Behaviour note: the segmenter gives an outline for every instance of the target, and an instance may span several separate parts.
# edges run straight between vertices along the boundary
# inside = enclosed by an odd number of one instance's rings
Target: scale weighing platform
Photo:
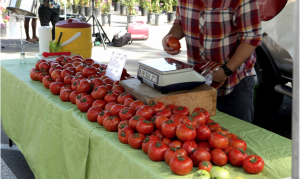
[[[204,84],[206,81],[205,77],[200,74],[194,70],[193,71],[193,66],[187,64],[177,60],[170,58],[162,58],[158,59],[148,60],[138,62],[139,66],[137,76],[140,81],[158,90],[162,93],[167,93],[173,91],[181,90],[186,89],[190,89],[200,85]]]

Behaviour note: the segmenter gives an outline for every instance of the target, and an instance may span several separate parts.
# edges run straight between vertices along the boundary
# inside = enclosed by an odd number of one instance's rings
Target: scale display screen
[[[191,70],[192,66],[180,61],[170,58],[160,58],[162,59],[157,59],[144,61],[140,61],[139,63],[144,66],[146,66],[152,68],[161,72],[165,72],[174,71],[182,70],[186,69]]]

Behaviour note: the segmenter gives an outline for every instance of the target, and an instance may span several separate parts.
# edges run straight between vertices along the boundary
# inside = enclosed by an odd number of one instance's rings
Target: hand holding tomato
[[[169,46],[167,43],[167,41],[171,36],[172,38],[172,34],[168,35],[167,35],[163,38],[162,43],[163,48],[165,52],[171,55],[176,55],[180,53],[181,51],[179,50],[181,46],[180,47],[180,42],[179,44],[179,48],[177,47],[178,49],[176,50],[172,48],[175,48],[171,46],[173,45]],[[173,38],[175,38],[174,36]],[[170,42],[169,43],[170,45]]]

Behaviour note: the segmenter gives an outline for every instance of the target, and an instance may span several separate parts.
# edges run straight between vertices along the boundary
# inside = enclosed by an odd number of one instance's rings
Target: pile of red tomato
[[[55,95],[60,95],[61,100],[65,102],[69,101],[77,105],[78,109],[83,112],[87,112],[87,119],[92,122],[97,122],[110,132],[118,132],[119,141],[125,144],[129,144],[133,149],[141,149],[153,161],[165,161],[170,167],[175,174],[182,175],[188,174],[194,166],[209,172],[212,166],[211,162],[216,165],[222,166],[230,162],[233,166],[242,167],[249,173],[255,174],[261,172],[264,166],[264,162],[262,158],[256,155],[248,156],[245,152],[247,148],[246,142],[235,134],[231,133],[210,118],[210,114],[204,108],[195,108],[191,114],[187,107],[170,104],[166,106],[161,102],[156,102],[146,105],[141,101],[135,100],[132,95],[125,92],[123,88],[119,85],[119,81],[113,81],[105,75],[106,65],[96,63],[91,59],[84,59],[80,56],[69,57],[65,56],[61,56],[54,61],[41,60],[36,63],[35,67],[31,69],[30,76],[33,80],[39,81]],[[121,80],[125,80],[131,77],[124,68]]]

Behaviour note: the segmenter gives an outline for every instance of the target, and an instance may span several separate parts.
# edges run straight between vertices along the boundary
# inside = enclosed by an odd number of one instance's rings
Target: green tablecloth
[[[19,60],[1,60],[1,118],[4,131],[16,144],[25,157],[36,178],[41,179],[48,178],[58,179],[69,178],[73,179],[80,178],[88,178],[92,179],[99,178],[109,179],[126,178],[191,178],[193,173],[197,168],[195,167],[189,175],[179,176],[173,174],[165,162],[153,162],[140,150],[133,149],[128,145],[123,144],[119,142],[117,133],[108,132],[100,125],[88,121],[85,113],[81,113],[76,106],[68,102],[62,102],[59,97],[54,95],[39,82],[30,80],[29,72],[36,62],[36,59],[27,59],[27,65],[19,65]],[[259,175],[250,175],[244,172],[243,168],[234,167],[230,164],[225,165],[232,177],[239,176],[256,179],[263,178],[283,178],[291,176],[291,140],[284,138],[266,130],[242,121],[217,111],[217,115],[211,118],[226,128],[244,138],[248,145],[247,153],[261,155],[265,161],[265,168]]]

